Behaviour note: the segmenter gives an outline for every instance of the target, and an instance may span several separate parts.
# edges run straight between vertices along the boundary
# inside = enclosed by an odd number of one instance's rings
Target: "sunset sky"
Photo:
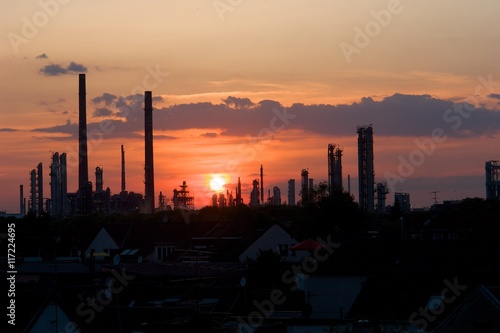
[[[249,186],[263,164],[266,190],[276,185],[281,188],[282,200],[286,200],[288,178],[296,178],[298,194],[301,169],[307,168],[315,183],[327,180],[327,147],[330,142],[343,147],[344,188],[351,174],[351,193],[358,199],[356,126],[372,124],[374,132],[375,182],[388,182],[391,189],[387,202],[392,205],[394,191],[410,192],[413,207],[431,206],[435,190],[438,201],[485,196],[484,163],[488,160],[500,160],[500,0],[171,0],[119,1],[47,0],[33,1],[1,0],[0,5],[0,101],[0,210],[19,212],[19,185],[24,184],[26,198],[29,194],[29,171],[42,162],[44,166],[44,194],[50,198],[49,169],[52,151],[69,154],[68,192],[77,191],[76,162],[78,110],[78,72],[87,74],[87,117],[89,136],[89,178],[94,182],[94,167],[104,167],[104,184],[114,195],[120,191],[120,144],[126,147],[127,190],[144,193],[143,96],[136,95],[152,89],[154,101],[155,196],[161,191],[168,196],[185,180],[195,198],[196,209],[209,204],[212,193],[209,186],[213,175],[223,175],[233,193],[239,176],[243,182],[245,203],[249,201]]]

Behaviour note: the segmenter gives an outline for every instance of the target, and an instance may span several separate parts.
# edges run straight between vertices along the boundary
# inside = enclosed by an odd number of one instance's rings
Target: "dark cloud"
[[[71,62],[69,66],[67,68],[68,71],[77,72],[85,73],[88,71],[87,67],[81,64],[78,64],[74,62]]]
[[[71,62],[69,66],[66,67],[66,68],[61,65],[57,64],[52,64],[44,66],[40,71],[43,74],[49,76],[55,76],[67,74],[71,74],[75,72],[87,72],[87,67],[83,65],[75,63],[76,62]]]
[[[250,107],[254,105],[255,105],[250,99],[246,98],[239,98],[231,96],[230,96],[225,99],[222,100],[227,106],[237,108],[241,108]]]
[[[94,117],[108,117],[112,115],[113,115],[113,111],[107,108],[99,108],[95,110],[93,114]]]
[[[496,99],[500,99],[500,94],[489,94],[488,97],[491,98]]]
[[[12,128],[0,128],[0,132],[15,132],[19,130]]]
[[[216,138],[218,136],[217,133],[212,132],[208,132],[200,135],[201,137],[212,138]]]
[[[56,76],[66,74],[68,73],[67,69],[66,69],[61,66],[57,64],[50,64],[52,65],[47,65],[41,69],[40,70],[41,73],[48,76]]]
[[[41,54],[35,57],[37,59],[46,59],[49,57],[44,53]]]
[[[95,104],[103,103],[107,106],[111,105],[117,98],[117,96],[108,93],[104,93],[103,95],[92,99],[92,102]]]
[[[232,108],[225,104],[199,103],[174,105],[162,108],[155,108],[153,115],[155,130],[210,129],[219,128],[222,132],[218,135],[265,137],[270,135],[279,136],[279,131],[296,130],[332,137],[336,136],[355,135],[357,126],[372,124],[375,135],[388,136],[431,136],[435,128],[441,128],[448,137],[466,137],[486,135],[494,135],[500,131],[500,113],[483,107],[475,109],[469,105],[439,99],[426,95],[408,95],[396,94],[379,100],[368,97],[364,98],[358,103],[339,105],[319,104],[315,105],[295,104],[288,108],[283,108],[279,102],[268,100],[262,101],[248,108]],[[106,136],[119,137],[142,136],[144,122],[143,95],[130,95],[114,99],[106,109],[112,110],[116,118],[107,124],[113,126],[113,130]],[[73,134],[77,129],[73,123],[40,130]],[[99,128],[103,123],[111,120],[105,120],[99,123],[90,123],[87,128]],[[207,131],[203,136],[208,138],[214,137],[214,133]]]
[[[77,136],[78,132],[78,125],[76,124],[72,124],[70,120],[69,120],[63,125],[59,125],[47,128],[39,128],[31,130],[34,132],[55,133],[59,133],[70,134],[75,137]]]

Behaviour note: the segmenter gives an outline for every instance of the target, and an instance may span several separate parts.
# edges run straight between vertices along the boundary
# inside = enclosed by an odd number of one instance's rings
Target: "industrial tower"
[[[182,185],[180,185],[181,190],[174,189],[173,192],[174,194],[172,199],[173,201],[175,211],[177,209],[191,210],[194,209],[194,198],[193,196],[189,196],[189,190],[187,190],[188,185],[187,187],[186,181],[183,181]]]
[[[331,196],[335,191],[342,191],[343,187],[342,182],[342,154],[343,150],[337,145],[333,144],[328,144],[328,178],[329,192]]]
[[[154,213],[155,200],[154,189],[154,173],[153,150],[153,122],[152,113],[153,109],[152,104],[152,91],[145,91],[145,104],[144,108],[145,114],[145,213],[149,214]]]
[[[93,198],[92,200],[92,183],[88,181],[88,160],[87,137],[86,108],[86,78],[85,74],[79,74],[79,135],[78,158],[78,172],[79,176],[78,183],[78,214],[90,214],[92,211]]]
[[[367,212],[374,212],[374,187],[375,183],[374,178],[374,167],[373,144],[373,130],[371,125],[367,126],[357,127],[358,139],[358,170],[359,192],[359,204],[361,209]]]
[[[500,162],[495,160],[495,161],[493,160],[485,162],[486,182],[486,199],[496,200],[500,199]]]
[[[308,170],[306,169],[302,169],[301,174],[301,193],[300,193],[303,206],[307,205],[309,201],[309,185]]]
[[[51,193],[51,211],[52,215],[56,216],[60,216],[68,214],[68,205],[67,182],[67,170],[66,153],[58,154],[60,153],[56,152],[52,156],[52,163],[50,166],[50,175],[51,179],[50,183]]]
[[[288,205],[290,206],[294,206],[295,204],[295,179],[289,179],[288,184]]]

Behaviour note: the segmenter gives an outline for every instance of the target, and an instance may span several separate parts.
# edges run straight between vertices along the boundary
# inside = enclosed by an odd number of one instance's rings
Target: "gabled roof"
[[[297,242],[290,233],[284,229],[280,224],[274,224],[253,240],[240,255],[239,258],[240,261],[245,261],[249,257],[254,257],[258,253],[259,249],[263,249],[263,246],[270,244],[268,243],[265,242],[272,242],[276,245],[279,245],[280,242],[288,242],[285,244],[296,244]]]
[[[325,246],[313,240],[309,239],[302,242],[291,247],[290,250],[295,251],[313,251],[317,249],[323,249],[326,247]]]
[[[23,331],[25,333],[49,332],[53,331],[57,332],[68,331],[89,332],[84,328],[85,326],[81,320],[75,314],[67,304],[59,296],[55,296],[54,299],[47,298],[45,302],[41,306],[33,317],[31,321]]]
[[[484,320],[486,318],[492,321],[496,318],[496,327],[492,328],[491,332],[496,332],[500,325],[500,320],[498,320],[498,313],[500,313],[500,286],[488,286],[480,285],[465,298],[462,301],[446,318],[434,331],[435,333],[444,332],[453,332],[457,326],[464,329],[470,329],[470,327],[465,328],[464,325],[469,325],[473,322],[477,321],[479,317]],[[486,303],[479,305],[473,301],[481,299],[486,300]],[[466,317],[470,319],[471,322],[461,321]],[[493,310],[491,311],[487,310],[488,305]],[[493,317],[489,317],[490,313],[494,313]]]
[[[140,255],[146,255],[152,252],[156,244],[176,244],[184,242],[188,234],[182,226],[175,223],[142,223],[124,224],[120,224],[107,224],[101,229],[100,233],[104,231],[109,235],[120,249],[139,249]]]

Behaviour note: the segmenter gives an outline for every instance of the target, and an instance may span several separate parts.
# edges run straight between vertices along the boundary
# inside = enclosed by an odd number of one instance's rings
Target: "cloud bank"
[[[435,128],[442,128],[449,137],[474,137],[496,135],[500,130],[500,112],[484,108],[475,108],[470,105],[437,99],[429,95],[411,95],[395,94],[378,101],[367,96],[357,103],[346,105],[331,105],[327,104],[309,105],[297,103],[285,109],[278,101],[266,100],[255,103],[246,98],[227,97],[221,104],[203,103],[181,104],[160,108],[156,107],[153,114],[155,130],[210,129],[221,128],[220,135],[237,136],[257,136],[269,129],[276,133],[282,130],[295,130],[333,137],[338,136],[355,135],[357,126],[372,124],[376,135],[413,137],[420,136],[430,136]],[[114,130],[109,133],[109,137],[133,137],[142,135],[144,123],[143,95],[133,95],[121,97],[106,93],[92,100],[95,106],[94,116],[106,118],[98,122],[92,122],[88,124],[89,131],[104,126],[113,126]],[[70,134],[76,137],[77,131],[76,124],[68,123],[64,125],[36,129],[33,131]],[[207,131],[204,137],[211,138],[215,137],[213,131]],[[162,101],[161,97],[155,97],[154,101],[158,104]]]

